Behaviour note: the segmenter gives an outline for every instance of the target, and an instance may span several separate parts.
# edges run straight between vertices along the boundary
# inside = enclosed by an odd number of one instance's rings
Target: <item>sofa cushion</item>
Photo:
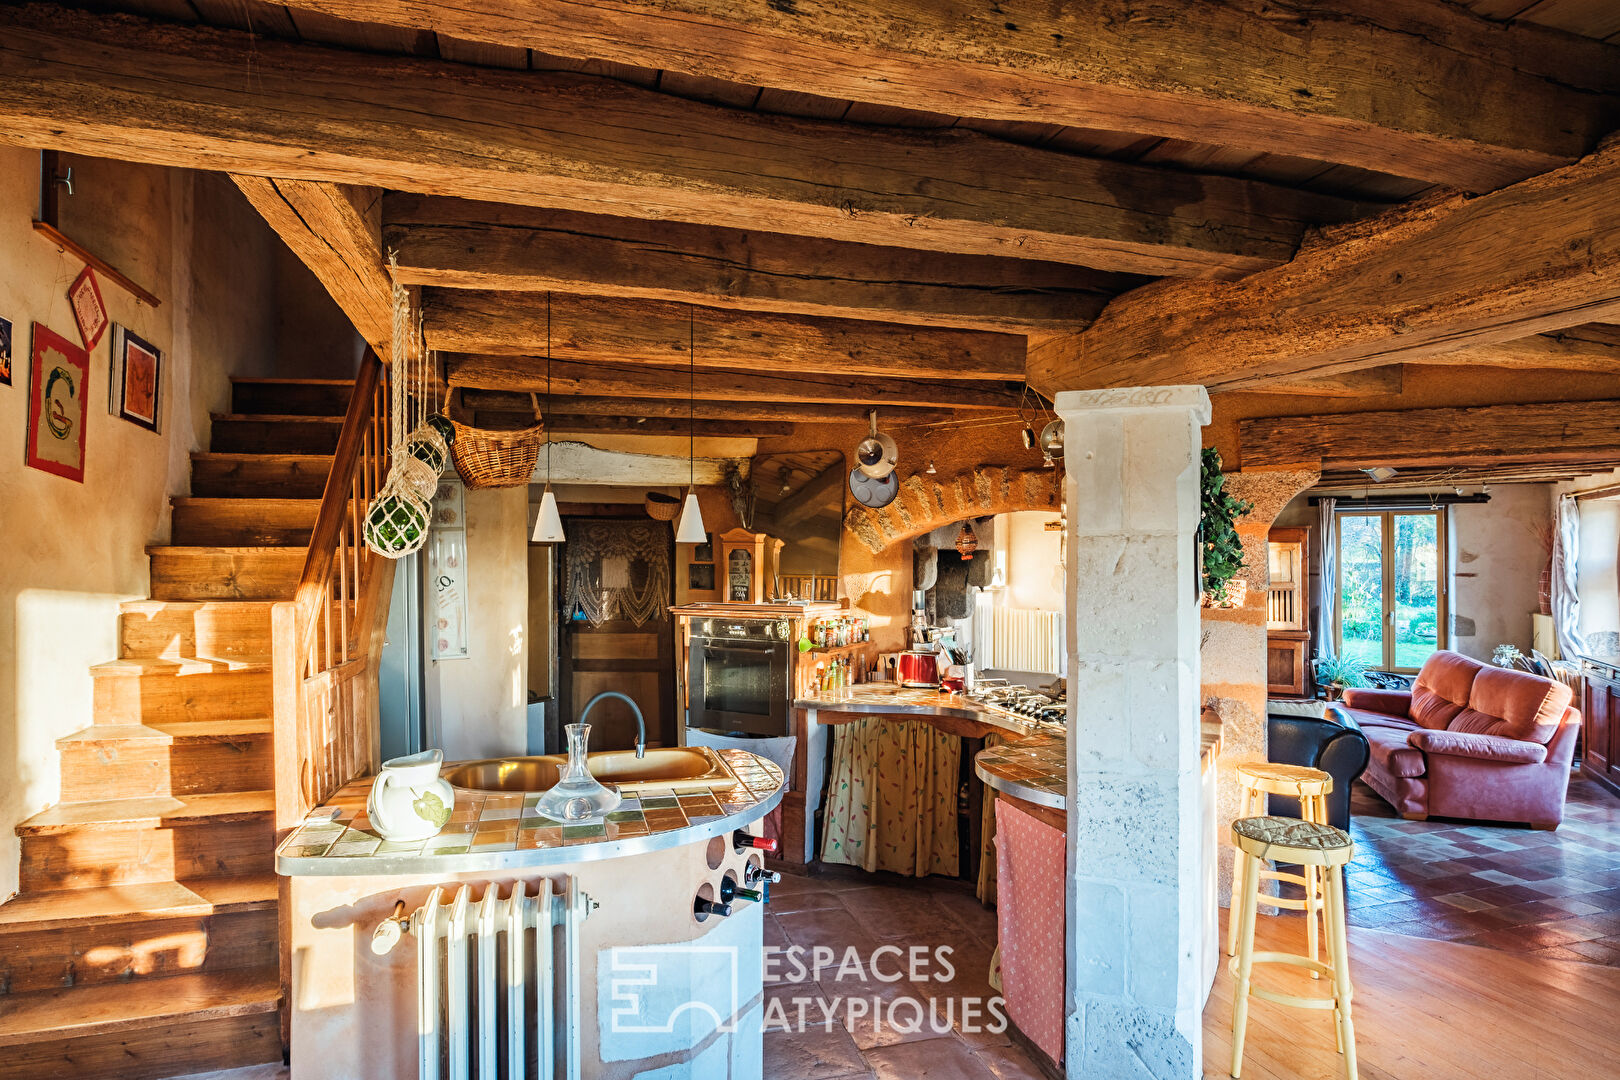
[[[1454,652],[1443,650],[1434,653],[1425,661],[1414,684],[1409,715],[1419,726],[1430,729],[1445,729],[1468,706],[1474,681],[1485,668],[1480,662]]]
[[[1377,726],[1393,728],[1405,732],[1418,730],[1418,725],[1404,718],[1383,713],[1336,705],[1333,710],[1346,714],[1359,726],[1364,728]]]
[[[1363,732],[1368,741],[1373,766],[1381,770],[1389,776],[1411,778],[1423,776],[1426,770],[1426,763],[1422,752],[1408,744],[1408,736],[1421,729],[1376,725],[1363,728]]]
[[[1412,695],[1407,691],[1392,691],[1353,688],[1345,690],[1342,696],[1343,704],[1348,708],[1401,717],[1408,717]]]
[[[1455,730],[1441,731],[1419,729],[1409,734],[1408,740],[1411,745],[1428,753],[1467,757],[1510,764],[1540,764],[1547,759],[1547,747],[1540,743],[1486,734],[1469,733]]]
[[[1492,735],[1544,744],[1549,741],[1572,698],[1572,690],[1566,684],[1517,670],[1498,668],[1488,668],[1481,671],[1474,682],[1467,708],[1460,712],[1446,727],[1451,731]]]

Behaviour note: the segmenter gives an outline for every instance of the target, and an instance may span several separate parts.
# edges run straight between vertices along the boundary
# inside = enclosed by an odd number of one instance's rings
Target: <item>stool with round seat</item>
[[[1241,792],[1237,819],[1267,815],[1266,797],[1269,793],[1299,799],[1302,820],[1324,824],[1328,822],[1327,796],[1332,792],[1333,780],[1328,772],[1310,767],[1266,762],[1251,762],[1238,765],[1236,776]],[[1285,882],[1302,886],[1305,892],[1304,899],[1266,895],[1259,902],[1278,908],[1303,911],[1307,914],[1307,938],[1311,960],[1319,957],[1318,917],[1322,910],[1322,891],[1317,868],[1306,866],[1301,875],[1274,870],[1261,864],[1258,868],[1258,879]],[[1234,849],[1231,915],[1229,919],[1227,955],[1236,955],[1238,934],[1237,901],[1248,887],[1244,877],[1248,863],[1239,851]]]
[[[1235,977],[1231,1076],[1240,1077],[1250,995],[1290,1007],[1333,1010],[1338,1049],[1344,1057],[1346,1078],[1356,1080],[1357,1074],[1351,1007],[1352,989],[1349,977],[1342,867],[1352,859],[1355,845],[1348,834],[1329,825],[1292,818],[1264,816],[1235,820],[1231,836],[1241,862],[1256,872],[1269,860],[1295,864],[1321,875],[1327,961],[1286,952],[1254,951],[1255,923],[1261,877],[1257,872],[1246,875],[1247,886],[1242,893],[1238,952],[1228,964]],[[1331,997],[1302,997],[1251,986],[1252,969],[1255,963],[1276,963],[1305,968],[1315,976],[1332,980]]]

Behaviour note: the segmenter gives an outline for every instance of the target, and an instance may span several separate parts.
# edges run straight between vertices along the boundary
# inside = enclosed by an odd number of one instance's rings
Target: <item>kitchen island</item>
[[[734,833],[751,833],[782,798],[784,775],[773,763],[743,751],[719,751],[737,784],[711,793],[643,788],[600,822],[563,825],[538,816],[536,794],[459,790],[450,820],[434,838],[406,843],[384,842],[365,816],[370,777],[345,786],[283,841],[276,852],[290,916],[292,1045],[300,1080],[419,1075],[419,927],[390,950],[373,951],[373,932],[398,912],[407,916],[434,901],[451,907],[449,937],[474,932],[490,885],[503,900],[521,883],[524,896],[556,897],[556,964],[539,961],[554,935],[527,932],[522,955],[537,949],[528,977],[536,988],[524,1010],[554,1003],[556,1057],[573,1065],[564,1075],[626,1080],[674,1066],[700,1075],[761,1076],[763,904],[736,898],[729,917],[694,912],[694,899],[715,901],[761,866],[762,852],[733,845]],[[443,1000],[451,1016],[485,991],[492,1003],[506,971],[508,933],[499,935],[500,978],[458,986],[431,979],[434,1002]],[[455,894],[471,886],[457,927]]]

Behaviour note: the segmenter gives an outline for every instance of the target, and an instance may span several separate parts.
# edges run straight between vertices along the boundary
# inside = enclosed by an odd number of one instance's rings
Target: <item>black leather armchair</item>
[[[1368,764],[1370,752],[1367,740],[1354,719],[1345,712],[1330,707],[1324,717],[1268,714],[1268,757],[1271,762],[1309,766],[1328,772],[1333,777],[1333,788],[1328,798],[1329,820],[1336,827],[1348,831],[1350,816],[1350,791],[1353,781],[1360,776]],[[1299,816],[1297,799],[1271,795],[1268,803],[1271,813],[1286,816]]]

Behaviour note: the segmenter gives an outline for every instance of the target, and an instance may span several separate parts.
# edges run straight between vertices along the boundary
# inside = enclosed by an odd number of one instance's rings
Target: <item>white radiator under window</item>
[[[579,1080],[581,1075],[578,928],[590,903],[571,877],[558,881],[515,882],[504,900],[495,884],[485,886],[482,901],[472,902],[472,887],[463,885],[447,903],[444,888],[435,888],[425,904],[412,914],[409,925],[418,947],[419,1076],[425,1080],[557,1080]]]
[[[980,670],[1022,671],[1058,674],[1063,671],[1063,638],[1062,613],[1053,611],[1004,607],[981,601],[975,612],[974,638],[976,667]]]

